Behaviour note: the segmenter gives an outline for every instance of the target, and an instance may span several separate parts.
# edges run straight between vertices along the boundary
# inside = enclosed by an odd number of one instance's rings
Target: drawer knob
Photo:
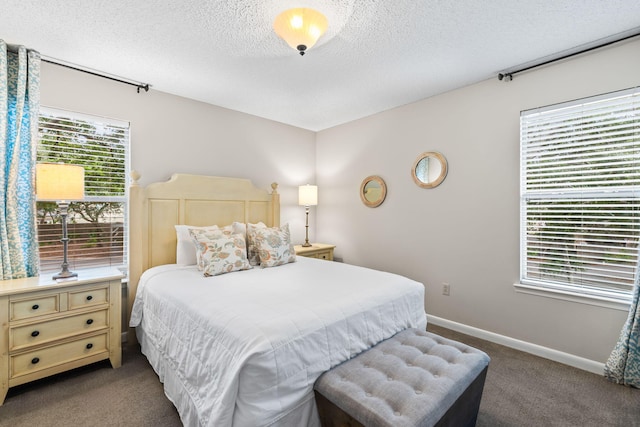
[[[93,299],[92,295],[88,295],[86,298],[87,301],[91,301]]]
[[[90,349],[94,346],[93,345],[92,343],[88,343],[86,346],[86,349]]]
[[[39,331],[36,330],[32,332],[31,335],[33,337],[37,337],[39,335]]]
[[[86,323],[87,325],[91,325],[93,323],[93,319],[87,319]]]
[[[39,305],[38,304],[34,304],[32,307],[32,310],[36,310],[39,309]]]
[[[40,359],[38,357],[34,357],[36,358],[33,358],[31,362],[32,364],[36,364],[39,363]]]

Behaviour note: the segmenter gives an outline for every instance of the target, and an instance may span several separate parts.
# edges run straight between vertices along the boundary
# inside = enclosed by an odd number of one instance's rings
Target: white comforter
[[[260,268],[205,278],[196,268],[171,265],[155,267],[145,272],[140,281],[129,326],[136,327],[142,349],[163,382],[166,394],[176,406],[185,425],[222,426],[312,425],[318,423],[313,398],[313,384],[320,374],[402,330],[411,327],[426,328],[423,284],[397,275],[334,262],[298,257],[297,262],[274,268]]]

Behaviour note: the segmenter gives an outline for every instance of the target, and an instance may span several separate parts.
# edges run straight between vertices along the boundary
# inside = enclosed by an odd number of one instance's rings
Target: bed
[[[312,386],[319,375],[406,328],[426,328],[423,285],[402,276],[344,264],[303,257],[269,268],[257,266],[207,278],[197,265],[176,261],[176,225],[200,226],[261,223],[269,230],[280,230],[280,203],[276,184],[268,191],[255,188],[250,180],[177,174],[168,181],[140,187],[135,176],[130,191],[130,324],[143,352],[163,384],[166,395],[176,407],[185,426],[318,426],[319,422]]]

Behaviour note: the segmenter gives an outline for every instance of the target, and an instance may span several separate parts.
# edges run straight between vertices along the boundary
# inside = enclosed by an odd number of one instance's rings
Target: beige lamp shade
[[[38,200],[65,201],[82,200],[84,197],[84,168],[80,166],[57,163],[42,163],[36,165],[36,194]]]
[[[328,24],[326,17],[319,12],[308,8],[297,8],[287,10],[278,15],[274,22],[274,30],[278,36],[287,42],[289,46],[299,51],[302,56],[306,51],[315,45],[317,41],[326,31]]]
[[[304,206],[314,206],[318,204],[318,195],[317,186],[313,185],[305,185],[303,186],[299,186],[299,205]]]

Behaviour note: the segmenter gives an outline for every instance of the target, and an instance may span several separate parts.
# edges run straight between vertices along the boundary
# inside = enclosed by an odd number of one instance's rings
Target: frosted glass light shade
[[[289,46],[299,51],[302,56],[306,51],[315,45],[317,41],[326,31],[328,24],[326,17],[319,12],[308,8],[296,8],[284,11],[276,17],[273,27],[277,35],[287,42]]]
[[[299,186],[299,205],[304,206],[314,206],[318,204],[318,197],[317,186],[313,185],[305,185],[303,186]]]
[[[84,197],[84,168],[80,166],[63,164],[42,163],[36,165],[36,195],[38,200],[65,201],[82,200]]]

